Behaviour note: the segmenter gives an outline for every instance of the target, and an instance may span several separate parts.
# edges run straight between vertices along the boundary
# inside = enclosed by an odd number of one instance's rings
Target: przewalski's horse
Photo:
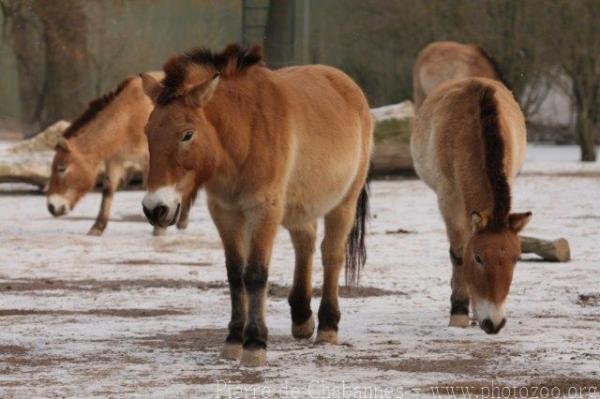
[[[497,333],[505,324],[505,303],[512,280],[513,270],[521,252],[518,233],[530,221],[531,213],[511,213],[511,185],[524,160],[526,149],[526,129],[523,115],[511,92],[500,82],[484,78],[471,78],[445,82],[428,96],[418,111],[411,140],[411,149],[416,171],[425,183],[436,192],[440,211],[445,221],[450,247],[450,257],[453,264],[450,326],[469,326],[469,299],[481,328],[488,333]]]
[[[152,225],[165,226],[177,220],[182,194],[188,185],[201,184],[206,188],[209,210],[223,242],[232,308],[229,331],[222,354],[226,358],[241,359],[243,365],[262,365],[266,362],[267,330],[265,319],[268,272],[274,238],[280,224],[289,231],[296,254],[293,287],[289,296],[292,320],[292,335],[297,338],[311,338],[315,326],[310,305],[312,292],[311,273],[318,217],[325,217],[325,236],[321,246],[324,271],[323,293],[318,315],[319,322],[317,341],[335,343],[340,315],[338,303],[338,281],[343,262],[353,275],[365,260],[364,237],[365,215],[368,197],[365,187],[372,141],[373,128],[367,100],[358,86],[341,71],[325,66],[299,66],[274,71],[262,66],[260,47],[246,48],[232,44],[219,54],[202,48],[170,59],[164,66],[166,76],[162,84],[149,75],[143,75],[145,91],[156,104],[146,127],[150,151],[149,191],[143,201],[144,210]]]
[[[120,183],[126,176],[128,166],[134,166],[147,172],[148,166],[148,147],[144,128],[153,106],[143,90],[141,79],[137,76],[123,81],[114,91],[91,102],[88,108],[67,130],[59,140],[53,161],[47,199],[48,211],[55,216],[62,216],[72,210],[80,199],[96,185],[100,165],[104,162],[105,168],[101,206],[96,220],[88,234],[93,235],[101,235],[108,223],[113,196]],[[186,228],[188,212],[196,192],[188,192],[184,202],[182,216],[178,224],[178,228]],[[154,78],[161,79],[165,75],[161,72],[153,72]],[[154,234],[158,234],[164,230],[157,228]]]
[[[419,53],[413,69],[413,99],[416,109],[420,106],[427,95],[441,83],[449,80],[473,77],[484,77],[501,81],[505,86],[509,88],[495,60],[480,46],[447,41],[435,42],[428,45]]]

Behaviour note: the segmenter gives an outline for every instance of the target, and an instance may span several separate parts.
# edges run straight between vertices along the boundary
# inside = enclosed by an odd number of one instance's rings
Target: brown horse
[[[154,106],[143,91],[141,78],[133,77],[124,81],[112,92],[91,102],[88,108],[67,130],[58,142],[52,166],[48,194],[47,204],[49,212],[56,217],[67,214],[85,194],[94,188],[98,179],[100,165],[104,163],[105,169],[103,183],[102,200],[99,213],[95,222],[88,234],[93,235],[101,235],[106,227],[109,217],[113,196],[120,183],[127,175],[130,168],[148,172],[148,144],[143,129]],[[188,212],[197,191],[188,191],[183,208],[183,214],[178,224],[178,228],[186,228]],[[164,76],[161,72],[156,72],[152,75],[159,79]],[[160,234],[165,229],[155,228],[155,234]]]
[[[512,280],[513,270],[521,252],[518,233],[530,221],[531,213],[510,213],[511,201],[511,185],[524,160],[526,148],[526,132],[524,116],[509,90],[500,82],[483,77],[449,81],[441,85],[427,97],[418,111],[411,140],[411,149],[416,171],[425,183],[436,192],[440,211],[445,221],[450,248],[450,257],[453,264],[450,326],[469,326],[469,299],[482,329],[488,333],[497,333],[506,323],[504,306]]]
[[[443,42],[435,42],[428,45],[419,53],[413,69],[413,100],[416,108],[420,107],[425,97],[442,82],[454,79],[473,77],[485,77],[501,81],[508,87],[496,62],[484,49],[479,46],[471,44],[463,44],[455,42],[445,41]]]
[[[343,262],[352,276],[364,261],[364,227],[367,196],[365,185],[372,142],[373,129],[367,100],[358,86],[341,71],[325,66],[292,67],[273,71],[263,66],[259,47],[246,48],[231,44],[221,54],[200,49],[169,59],[164,68],[166,76],[162,83],[148,75],[143,75],[145,91],[156,104],[146,127],[150,151],[149,191],[143,201],[144,211],[152,225],[165,226],[177,222],[182,193],[188,185],[201,184],[206,188],[209,210],[223,242],[232,306],[232,314],[223,354],[225,358],[239,359],[246,365],[263,365],[266,360],[267,331],[265,313],[268,273],[274,238],[280,224],[289,231],[296,254],[293,284],[289,297],[293,337],[311,338],[315,326],[310,305],[312,291],[311,274],[316,235],[317,217],[325,217],[325,236],[321,246],[324,272],[323,294],[318,314],[319,323],[317,341],[335,343],[340,315],[338,303],[338,280]]]

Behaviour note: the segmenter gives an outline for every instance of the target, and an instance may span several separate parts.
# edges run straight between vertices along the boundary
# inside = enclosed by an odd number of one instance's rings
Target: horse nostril
[[[53,216],[55,213],[55,209],[54,205],[50,203],[49,205],[48,203],[48,210]]]
[[[482,329],[488,334],[493,334],[497,332],[496,330],[495,332],[494,326],[491,320],[489,319],[485,319],[480,325],[481,329]]]
[[[163,219],[168,213],[168,207],[164,205],[158,205],[157,208],[156,206],[152,212],[155,221],[159,221]]]

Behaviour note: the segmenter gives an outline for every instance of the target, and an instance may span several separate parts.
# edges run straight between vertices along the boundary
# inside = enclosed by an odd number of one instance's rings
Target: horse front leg
[[[230,292],[231,306],[231,317],[228,327],[228,333],[221,354],[222,358],[237,360],[241,359],[243,339],[243,331],[246,320],[246,310],[247,304],[243,281],[243,273],[245,260],[244,241],[245,223],[243,215],[238,212],[226,211],[213,202],[209,200],[208,204],[209,210],[221,237],[225,252],[225,261]]]
[[[114,195],[124,175],[124,168],[120,163],[114,162],[109,162],[106,166],[106,172],[103,181],[102,200],[99,213],[94,224],[89,231],[87,235],[96,236],[101,236],[107,225],[110,216],[110,212]]]
[[[253,225],[250,229],[250,247],[248,260],[243,275],[243,279],[245,290],[248,300],[248,315],[243,335],[244,335],[243,349],[241,361],[242,365],[251,366],[263,366],[266,362],[266,354],[268,331],[265,320],[265,312],[269,264],[274,240],[280,220],[281,211],[274,209],[262,209],[253,212],[246,218],[253,221]]]

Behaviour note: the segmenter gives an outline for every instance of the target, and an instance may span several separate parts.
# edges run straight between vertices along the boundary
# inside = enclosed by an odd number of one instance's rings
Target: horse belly
[[[316,152],[313,145],[312,152],[300,150],[288,182],[286,196],[286,208],[283,223],[286,227],[306,223],[326,214],[342,202],[355,180],[361,164],[360,148],[357,141],[351,145],[345,147],[343,151],[325,146]]]

